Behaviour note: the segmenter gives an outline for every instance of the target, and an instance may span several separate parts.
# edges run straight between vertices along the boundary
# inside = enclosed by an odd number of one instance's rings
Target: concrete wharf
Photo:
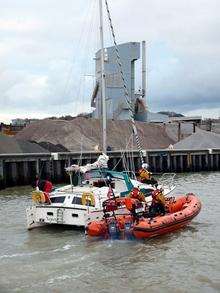
[[[34,181],[35,175],[40,173],[42,178],[49,178],[55,183],[67,182],[69,177],[65,171],[65,167],[71,164],[80,164],[82,165],[94,162],[100,153],[91,151],[82,153],[78,152],[46,153],[10,154],[0,154],[0,188],[2,188],[19,185],[27,185]],[[186,172],[209,171],[220,171],[220,149],[181,150],[155,149],[153,150],[146,150],[144,153],[146,160],[149,164],[152,172],[156,173],[169,172]],[[140,158],[137,150],[133,151],[123,151],[110,151],[107,153],[110,157],[109,164],[110,169],[117,165],[116,170],[120,171],[124,169],[125,161],[127,169],[132,169],[137,171],[140,166]]]

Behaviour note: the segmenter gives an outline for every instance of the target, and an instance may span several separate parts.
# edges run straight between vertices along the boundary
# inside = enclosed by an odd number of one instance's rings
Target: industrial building
[[[135,113],[135,120],[142,121],[148,121],[147,117],[146,96],[146,64],[145,41],[141,43],[137,42],[131,42],[120,44],[118,48],[123,70],[125,82],[128,90],[129,97]],[[105,49],[104,68],[106,79],[106,99],[107,119],[122,120],[126,120],[130,119],[129,109],[125,99],[125,95],[122,81],[117,62],[117,58],[115,48],[114,46]],[[96,66],[95,74],[96,78],[96,84],[92,95],[91,104],[95,109],[92,115],[93,118],[100,118],[102,114],[101,87],[101,52],[100,50],[95,54]],[[142,89],[135,93],[135,62],[141,58],[142,65]],[[148,116],[153,118],[155,120],[160,120],[161,122],[167,119],[167,115],[156,114],[152,114]],[[158,119],[154,116],[158,115]]]
[[[147,106],[146,93],[146,48],[145,41],[141,42],[129,42],[118,45],[118,48],[121,61],[124,78],[131,104],[134,110],[135,121],[162,123],[174,121],[187,122],[196,122],[197,125],[201,121],[201,117],[172,117],[172,120],[168,115],[150,112]],[[105,48],[104,63],[104,68],[106,84],[106,115],[107,119],[122,120],[129,120],[130,118],[129,108],[126,102],[124,89],[122,80],[117,62],[117,57],[115,47],[111,47]],[[95,53],[95,77],[96,81],[91,100],[91,107],[95,108],[92,114],[92,118],[100,119],[102,116],[101,82],[101,52],[100,50]],[[136,61],[141,59],[141,64],[142,88],[135,92],[135,84],[136,80],[135,71]]]

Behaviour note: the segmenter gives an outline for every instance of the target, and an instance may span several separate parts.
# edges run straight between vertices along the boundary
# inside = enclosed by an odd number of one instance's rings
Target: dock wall
[[[95,152],[85,152],[82,154],[78,152],[69,152],[65,153],[32,154],[0,154],[0,189],[11,186],[31,184],[35,179],[36,173],[41,174],[41,178],[47,178],[51,180],[55,183],[68,182],[69,177],[66,173],[64,168],[72,164],[78,164],[82,165],[96,161],[99,153]],[[209,171],[220,171],[220,149],[192,150],[163,150],[149,150],[145,151],[146,158],[145,159],[149,164],[152,172],[158,173],[165,172],[186,172]],[[126,169],[137,171],[140,166],[140,159],[137,151],[130,152],[128,151],[112,151],[107,153],[110,157],[109,164],[110,169],[114,168],[119,171]]]

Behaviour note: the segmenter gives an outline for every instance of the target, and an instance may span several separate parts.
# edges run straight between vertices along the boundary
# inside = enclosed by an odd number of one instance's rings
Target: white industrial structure
[[[126,85],[129,93],[129,97],[136,114],[145,113],[142,119],[146,120],[146,64],[145,43],[143,40],[142,45],[142,50],[140,50],[140,42],[130,42],[119,45],[118,48],[120,56]],[[129,109],[124,96],[123,82],[118,68],[116,52],[114,46],[105,49],[104,60],[104,66],[106,90],[106,111],[107,119],[117,119],[121,120],[130,119]],[[101,49],[96,54],[95,58],[96,62],[96,83],[92,97],[91,106],[95,108],[93,115],[94,118],[100,118],[102,115],[101,83]],[[140,58],[140,51],[142,51],[142,89],[139,93],[135,93],[135,61]]]

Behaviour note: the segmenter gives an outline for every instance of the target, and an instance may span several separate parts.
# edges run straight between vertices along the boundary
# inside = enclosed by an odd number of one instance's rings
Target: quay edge
[[[101,152],[82,152],[84,153],[76,152],[44,153],[0,154],[0,189],[11,186],[31,184],[34,180],[37,173],[41,173],[42,178],[49,178],[55,183],[67,182],[68,176],[64,169],[67,165],[80,163],[82,164],[93,163]],[[150,165],[152,172],[158,173],[167,172],[188,172],[211,171],[220,171],[220,149],[178,150],[160,149],[144,150],[145,159]],[[123,154],[126,159],[128,169],[134,169],[137,171],[140,166],[140,160],[138,150],[131,151],[120,150],[116,151],[110,151],[106,153],[110,156],[109,165],[110,169],[117,165],[118,172],[124,168],[123,164],[124,162],[121,158]]]

